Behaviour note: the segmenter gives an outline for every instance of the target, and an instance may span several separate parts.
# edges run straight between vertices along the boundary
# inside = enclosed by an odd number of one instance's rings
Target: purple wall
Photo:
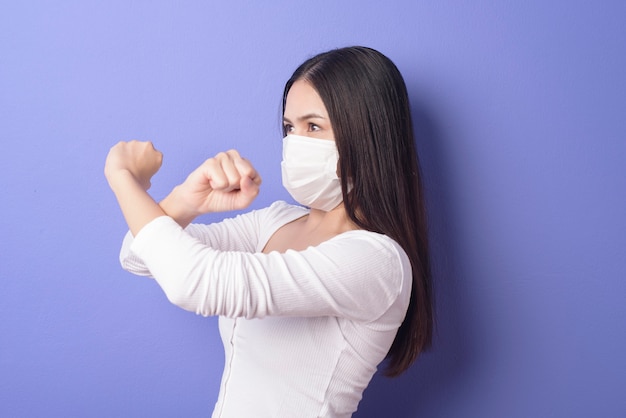
[[[214,319],[200,318],[170,305],[154,282],[121,271],[116,257],[125,226],[102,174],[105,153],[118,139],[151,139],[165,154],[164,167],[154,180],[153,194],[159,199],[203,159],[225,149],[236,148],[254,160],[265,180],[256,208],[287,197],[280,184],[279,104],[282,85],[296,66],[311,54],[338,46],[364,43],[390,55],[404,73],[412,98],[429,198],[438,298],[438,333],[433,350],[397,381],[377,377],[366,393],[356,417],[626,417],[626,280],[626,39],[624,2],[460,2],[345,2],[232,2],[3,2],[0,8],[0,186],[2,191],[0,257],[0,417],[78,416],[101,417],[123,416],[184,417],[208,416],[216,399],[223,357]]]

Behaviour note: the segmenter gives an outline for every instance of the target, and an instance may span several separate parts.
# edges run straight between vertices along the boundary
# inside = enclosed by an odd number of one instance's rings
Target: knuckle
[[[232,157],[230,158],[237,159],[241,159],[241,157],[238,151],[234,149],[232,149],[228,151],[228,154]]]
[[[226,188],[228,186],[228,182],[225,181],[225,180],[217,178],[212,178],[211,180],[212,186],[213,188],[220,189]]]

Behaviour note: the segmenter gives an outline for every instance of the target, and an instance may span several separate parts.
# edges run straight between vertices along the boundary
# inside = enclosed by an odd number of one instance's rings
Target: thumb
[[[260,189],[259,184],[261,182],[256,182],[251,178],[245,175],[242,179],[240,186],[240,192],[245,196],[251,201],[259,194]]]

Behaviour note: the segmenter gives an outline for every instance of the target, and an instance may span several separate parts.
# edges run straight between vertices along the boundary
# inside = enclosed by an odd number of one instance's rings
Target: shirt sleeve
[[[385,236],[365,231],[350,231],[303,251],[272,252],[268,254],[239,251],[221,251],[213,248],[187,233],[169,217],[160,217],[145,226],[131,244],[131,251],[144,262],[171,302],[185,309],[204,316],[219,315],[230,317],[261,318],[268,316],[339,316],[362,322],[374,322],[391,310],[389,329],[397,327],[404,317],[410,294],[411,271],[407,256],[396,242]],[[377,326],[386,326],[378,321]]]
[[[205,245],[218,250],[225,251],[260,252],[271,235],[282,225],[307,213],[304,208],[289,205],[281,200],[266,208],[252,211],[213,224],[189,224],[184,231]],[[132,245],[135,239],[129,230],[124,237],[120,253],[120,263],[125,270],[137,275],[152,277],[150,270],[139,256],[132,251]]]

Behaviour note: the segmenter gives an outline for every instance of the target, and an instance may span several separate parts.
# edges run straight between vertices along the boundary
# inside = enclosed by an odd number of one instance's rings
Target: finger
[[[154,148],[152,149],[152,153],[154,157],[153,162],[154,160],[157,171],[160,169],[163,163],[163,153],[160,151]]]
[[[228,185],[228,181],[226,176],[222,169],[221,164],[216,158],[211,158],[206,160],[202,167],[202,173],[208,181],[211,188],[215,190],[221,190],[225,189]]]
[[[240,189],[241,175],[238,170],[233,160],[233,155],[228,152],[220,153],[216,158],[220,161],[222,169],[228,181],[227,191],[237,190]]]
[[[249,205],[258,195],[260,191],[260,186],[254,181],[249,177],[245,177],[242,179],[240,192],[246,202],[245,205]]]
[[[229,157],[225,153],[221,153],[212,158],[207,161],[207,169],[206,174],[212,189],[225,192],[229,192],[240,188],[240,182],[241,178]]]
[[[246,159],[240,156],[239,152],[232,150],[228,152],[232,159],[236,168],[242,179],[247,178],[251,179],[257,186],[261,184],[261,178],[260,176],[252,164]]]

